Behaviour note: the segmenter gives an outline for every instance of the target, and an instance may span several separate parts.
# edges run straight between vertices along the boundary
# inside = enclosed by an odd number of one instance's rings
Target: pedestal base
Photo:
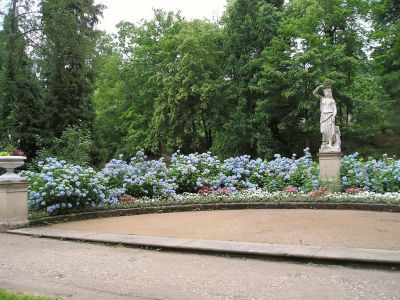
[[[24,181],[17,182],[9,181],[0,181],[0,228],[21,226],[28,224],[28,183]]]
[[[319,152],[318,157],[319,155],[319,162],[320,178],[321,182],[330,182],[328,183],[340,182],[340,177],[341,161],[342,153],[340,152]]]

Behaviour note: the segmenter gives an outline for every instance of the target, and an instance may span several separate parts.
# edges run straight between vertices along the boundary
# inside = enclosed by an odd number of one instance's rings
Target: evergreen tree
[[[42,0],[40,7],[42,18],[43,42],[41,48],[42,61],[40,62],[42,79],[47,89],[47,105],[49,109],[50,117],[49,123],[55,135],[59,136],[69,126],[81,124],[91,128],[94,120],[94,115],[92,101],[93,86],[94,80],[93,61],[96,38],[98,34],[94,28],[103,9],[102,5],[95,5],[93,0]]]
[[[36,138],[45,135],[45,121],[44,106],[41,87],[33,69],[33,63],[26,53],[27,49],[26,34],[21,31],[20,23],[23,15],[26,16],[30,9],[29,5],[24,2],[16,0],[11,0],[8,14],[3,18],[3,28],[0,32],[0,147],[5,147],[9,144],[22,150],[30,156],[36,152]]]

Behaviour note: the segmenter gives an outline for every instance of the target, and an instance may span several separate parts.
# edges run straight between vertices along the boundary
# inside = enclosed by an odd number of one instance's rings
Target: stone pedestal
[[[321,182],[330,183],[339,183],[340,181],[340,177],[341,161],[342,153],[340,152],[319,152],[318,157],[319,155],[319,164],[320,178]]]
[[[28,224],[28,182],[24,181],[0,181],[0,228],[6,228],[24,225]]]

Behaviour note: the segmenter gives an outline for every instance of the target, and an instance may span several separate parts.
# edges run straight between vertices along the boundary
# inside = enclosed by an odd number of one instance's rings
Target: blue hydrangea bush
[[[270,161],[254,159],[247,155],[227,159],[222,162],[210,153],[197,153],[185,155],[178,152],[172,155],[170,164],[166,164],[163,160],[148,160],[144,152],[140,151],[127,162],[121,158],[112,160],[101,170],[96,172],[93,168],[74,165],[52,158],[39,162],[37,171],[23,171],[22,175],[29,179],[29,206],[31,210],[57,214],[134,202],[141,198],[145,201],[160,201],[179,202],[182,194],[192,193],[200,197],[211,195],[217,196],[235,194],[246,195],[263,191],[263,193],[302,194],[310,198],[319,187],[318,174],[318,164],[313,161],[309,150],[305,149],[304,155],[298,158],[294,155],[290,158],[277,155]],[[348,193],[371,192],[380,193],[400,193],[400,161],[386,156],[380,160],[360,158],[357,153],[343,157],[342,168],[342,188]]]
[[[100,173],[107,179],[108,187],[113,191],[112,200],[117,200],[125,194],[138,198],[143,197],[156,197],[169,198],[175,196],[176,186],[173,178],[168,177],[168,168],[162,159],[158,160],[147,160],[147,157],[143,151],[138,151],[136,155],[132,157],[129,163],[125,162],[122,158],[111,160]]]
[[[211,186],[213,178],[218,177],[221,171],[221,165],[220,160],[209,152],[200,154],[196,153],[187,155],[183,155],[178,151],[172,155],[170,164],[168,170],[168,176],[175,182],[178,193],[182,193],[187,192],[191,193],[196,192],[203,187],[207,186]]]
[[[248,155],[229,158],[220,163],[219,159],[209,153],[184,155],[176,152],[172,157],[169,169],[169,173],[177,185],[177,192],[196,192],[204,188],[210,188],[214,190],[227,188],[230,192],[237,192],[241,190],[254,190],[262,188],[272,191],[279,191],[289,185],[296,187],[301,191],[310,191],[318,186],[318,164],[312,161],[312,156],[307,148],[304,156],[297,159],[295,155],[291,158],[287,158],[276,155],[274,160],[267,162],[260,159],[253,159]]]
[[[400,192],[400,161],[385,155],[379,160],[371,158],[363,159],[357,152],[343,157],[341,174],[342,178],[342,184],[343,188],[359,188],[365,191],[369,191],[381,193],[386,192]]]
[[[260,187],[272,192],[280,191],[289,186],[296,187],[299,192],[308,192],[319,187],[319,177],[318,164],[312,160],[312,156],[308,148],[304,150],[304,156],[297,158],[295,154],[290,158],[283,157],[278,154],[274,155],[275,159],[268,162],[261,162],[259,159],[251,175],[251,182],[256,183]]]
[[[27,178],[29,182],[28,198],[29,208],[35,210],[44,210],[50,214],[54,214],[70,210],[78,210],[83,207],[96,207],[109,204],[112,202],[108,195],[107,181],[102,174],[97,172],[92,167],[85,167],[69,164],[64,161],[59,161],[55,158],[48,158],[43,161],[38,162],[38,172],[28,171],[24,171],[20,174]]]

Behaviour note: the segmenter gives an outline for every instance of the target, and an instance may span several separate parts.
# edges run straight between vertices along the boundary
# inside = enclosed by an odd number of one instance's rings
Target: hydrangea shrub
[[[122,195],[126,194],[137,198],[142,197],[162,197],[166,198],[175,196],[176,186],[173,179],[168,176],[168,170],[166,164],[161,160],[147,160],[147,158],[143,151],[138,151],[136,155],[128,163],[121,159],[113,159],[105,166],[101,173],[107,180],[109,188],[114,191],[114,198],[119,199]]]
[[[371,191],[380,193],[387,192],[400,192],[400,160],[397,160],[384,155],[380,161],[372,158],[364,159],[360,157],[358,153],[354,153],[343,157],[341,173],[342,179],[342,184],[343,188],[360,188],[366,191]]]
[[[29,182],[28,198],[29,208],[35,210],[46,210],[47,213],[52,214],[70,210],[76,210],[83,207],[95,207],[109,204],[112,202],[108,196],[107,181],[101,173],[96,172],[93,168],[77,166],[52,158],[48,158],[43,161],[38,162],[38,172],[28,171],[23,171],[21,175],[27,178]]]
[[[320,193],[318,175],[318,164],[312,160],[310,152],[306,149],[303,156],[288,158],[277,155],[270,161],[254,159],[247,155],[227,159],[222,162],[210,153],[184,155],[179,152],[173,154],[169,166],[162,160],[148,160],[144,152],[140,151],[128,162],[121,158],[111,160],[102,170],[96,171],[92,168],[74,165],[52,158],[48,158],[38,164],[37,171],[23,171],[22,175],[29,179],[29,209],[55,214],[95,207],[136,202],[140,198],[177,201],[177,195],[189,193],[194,193],[201,197],[209,195],[215,196],[235,194],[252,193],[256,194],[260,191],[266,191],[270,193],[281,192],[285,194],[303,194],[309,196]],[[346,194],[357,194],[363,191],[379,193],[400,192],[400,161],[385,156],[380,160],[360,158],[357,153],[343,157],[342,168],[342,186]]]
[[[212,156],[210,152],[200,154],[196,153],[187,155],[183,155],[178,151],[171,156],[171,163],[168,169],[168,174],[172,180],[173,179],[177,186],[177,193],[190,192],[196,192],[203,187],[207,187],[211,185],[212,178],[216,177],[220,173],[221,167],[218,157]]]

